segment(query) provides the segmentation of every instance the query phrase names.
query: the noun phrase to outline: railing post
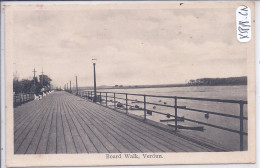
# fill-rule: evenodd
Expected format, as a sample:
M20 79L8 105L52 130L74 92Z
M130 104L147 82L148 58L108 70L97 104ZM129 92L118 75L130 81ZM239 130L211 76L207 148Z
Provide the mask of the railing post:
M126 92L126 114L128 114L128 96Z
M106 107L107 105L107 92L106 94Z
M101 93L100 91L100 105L102 101Z
M146 120L146 95L144 95L144 120Z
M244 150L243 145L243 103L240 103L240 151L243 151Z
M175 111L175 131L177 131L177 125L178 127L177 122L178 118L177 117L177 99L176 95L174 99L175 101L175 107L174 105Z
M115 99L115 92L114 94L114 109L116 109L116 105L115 102L116 104Z

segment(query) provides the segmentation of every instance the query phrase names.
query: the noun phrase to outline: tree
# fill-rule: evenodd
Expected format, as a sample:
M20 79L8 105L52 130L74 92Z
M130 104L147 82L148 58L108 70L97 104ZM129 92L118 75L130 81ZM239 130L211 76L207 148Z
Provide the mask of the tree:
M37 93L41 92L41 89L44 88L46 90L50 90L51 88L51 81L53 80L46 75L39 75L40 82L36 76L34 79L31 80L27 79L18 80L20 79L16 76L14 76L13 81L13 91L16 93ZM43 80L43 81L40 80L44 79Z
M51 82L53 80L46 75L39 75L40 82L40 86L46 90L50 90Z

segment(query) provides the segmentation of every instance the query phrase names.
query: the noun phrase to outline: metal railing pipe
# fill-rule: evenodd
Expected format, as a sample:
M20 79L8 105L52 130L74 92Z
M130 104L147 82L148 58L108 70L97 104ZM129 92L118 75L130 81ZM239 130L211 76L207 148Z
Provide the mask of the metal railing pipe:
M175 107L175 131L177 131L177 116L178 118L177 113L177 97L174 98L175 105L174 109Z
M107 105L107 92L106 94L106 107Z
M128 96L126 92L126 114L128 114Z
M116 103L115 105L116 101L115 103L116 100L115 95L117 93L114 93L114 109L116 109Z
M144 95L144 120L146 120L146 95Z
M243 151L243 103L240 103L240 151Z

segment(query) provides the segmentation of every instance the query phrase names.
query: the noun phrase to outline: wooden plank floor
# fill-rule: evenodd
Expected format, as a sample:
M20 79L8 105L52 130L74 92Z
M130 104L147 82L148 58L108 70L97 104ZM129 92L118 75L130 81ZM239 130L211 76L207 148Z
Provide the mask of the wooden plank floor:
M133 152L137 153L144 152L193 152L218 151L218 149L201 144L184 137L175 135L123 114L94 103L88 101L65 92L55 92L40 100L35 100L20 106L14 109L14 154L38 154L61 153L128 153Z

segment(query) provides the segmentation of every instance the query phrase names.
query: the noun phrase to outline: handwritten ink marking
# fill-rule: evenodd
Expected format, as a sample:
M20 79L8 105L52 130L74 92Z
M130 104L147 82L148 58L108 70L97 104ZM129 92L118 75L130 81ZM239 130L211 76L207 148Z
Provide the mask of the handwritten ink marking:
M251 11L249 7L244 5L240 6L239 6L236 11L236 20L237 34L237 38L239 42L249 42L251 39Z

